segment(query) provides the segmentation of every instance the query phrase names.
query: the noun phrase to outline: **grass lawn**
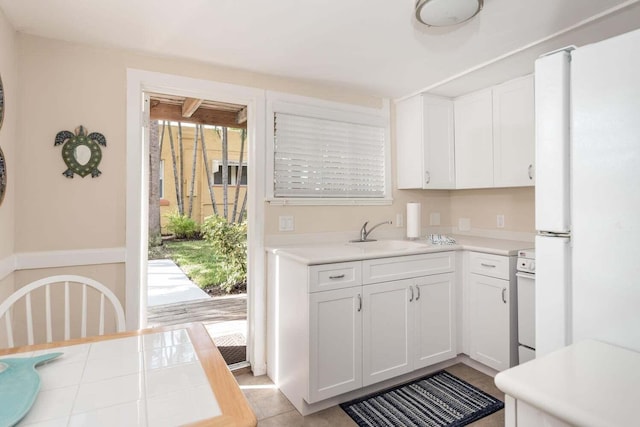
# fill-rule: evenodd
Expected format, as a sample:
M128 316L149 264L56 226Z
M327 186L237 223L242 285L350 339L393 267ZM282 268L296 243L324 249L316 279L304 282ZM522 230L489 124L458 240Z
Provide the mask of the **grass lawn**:
M225 280L217 261L217 255L211 244L204 240L170 240L164 242L163 245L149 249L149 259L171 259L178 264L188 277L202 289L210 287L218 287L217 284Z

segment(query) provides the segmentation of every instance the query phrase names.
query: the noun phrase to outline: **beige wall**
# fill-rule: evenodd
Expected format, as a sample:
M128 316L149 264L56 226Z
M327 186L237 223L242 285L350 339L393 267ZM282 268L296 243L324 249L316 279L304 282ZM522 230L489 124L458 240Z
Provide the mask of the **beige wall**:
M357 93L338 87L331 87L196 63L137 54L120 50L93 48L20 34L18 40L22 84L19 127L22 131L18 154L23 160L25 167L20 169L16 191L26 196L18 198L17 209L20 213L16 228L20 238L16 245L16 251L38 251L125 246L125 124L126 68L134 68L232 83L369 106L381 106L381 99ZM89 177L68 179L61 175L65 168L60 155L61 148L53 146L54 137L60 130L72 130L81 123L89 130L103 133L107 139L107 147L103 149L102 176L93 179ZM339 221L316 219L318 230L330 228ZM267 213L268 223L273 216L268 208Z
M534 187L521 188L484 189L474 190L459 190L451 192L451 220L453 226L458 226L458 218L469 218L471 222L471 228L476 229L497 230L497 215L504 215L505 220L504 231L528 232L535 233L534 214Z
M15 229L20 238L15 244L15 252L114 247L125 246L125 165L126 161L125 124L126 68L134 68L225 82L374 107L382 106L382 99L336 87L258 74L193 62L144 55L113 49L95 48L19 34L17 41L21 83L19 93L10 99L20 98L19 132L15 149L21 166L12 168L15 198L17 216ZM267 235L277 233L278 215L289 214L296 216L296 233L357 230L366 219L372 222L394 219L396 214L405 212L405 203L419 200L423 205L423 224L428 225L429 212L440 212L442 226L456 225L459 216L471 217L472 227L495 228L495 209L500 208L506 219L506 230L533 232L532 190L416 191L395 190L393 206L341 207L312 207L266 206L265 226ZM62 176L65 166L61 158L61 148L53 146L54 137L60 130L72 130L80 124L106 135L107 147L103 149L102 176L69 179ZM8 219L3 218L2 227L10 234L12 220L10 214ZM13 147L5 148L6 137L12 135L10 130L1 134L4 149L11 154ZM0 215L7 215L6 208L3 204ZM11 207L13 195L4 203ZM392 161L392 174L395 182L395 167ZM12 252L0 245L0 250ZM7 43L6 34L1 42Z

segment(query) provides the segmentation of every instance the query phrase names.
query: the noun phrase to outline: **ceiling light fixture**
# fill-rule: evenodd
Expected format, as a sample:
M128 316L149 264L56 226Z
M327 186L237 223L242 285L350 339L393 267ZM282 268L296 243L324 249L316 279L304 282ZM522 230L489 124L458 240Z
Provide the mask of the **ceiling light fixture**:
M483 6L484 0L417 0L415 16L418 21L428 26L441 27L455 25L467 21L479 13Z

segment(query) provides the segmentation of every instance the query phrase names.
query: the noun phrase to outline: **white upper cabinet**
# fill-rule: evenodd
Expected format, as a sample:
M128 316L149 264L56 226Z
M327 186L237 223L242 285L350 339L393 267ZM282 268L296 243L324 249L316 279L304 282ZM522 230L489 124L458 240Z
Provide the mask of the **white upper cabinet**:
M455 148L456 188L522 187L534 185L534 149L535 145L534 122L534 97L533 76L526 76L455 99Z
M401 101L396 104L397 185L399 189L455 189L453 102L450 99L422 94Z
M534 86L533 75L503 83L493 88L493 121L494 187L511 187L530 186L534 185L534 156L535 152L534 101Z
M484 188L493 187L493 136L492 113L492 93L491 88L460 97L455 100L455 153L456 187L460 189L471 188Z

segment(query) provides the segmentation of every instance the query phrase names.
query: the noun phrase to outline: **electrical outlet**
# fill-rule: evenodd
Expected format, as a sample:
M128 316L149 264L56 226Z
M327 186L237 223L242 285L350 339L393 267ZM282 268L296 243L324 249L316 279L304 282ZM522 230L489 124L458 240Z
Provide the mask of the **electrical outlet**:
M430 225L433 226L439 226L440 224L440 213L438 212L432 212L430 215Z
M279 231L294 231L294 217L289 215L287 216L279 216Z
M505 224L505 220L504 215L500 214L498 215L497 216L497 228L504 228Z
M458 227L460 231L470 231L471 227L470 219L468 218L459 218L459 222Z
M403 227L404 223L403 218L403 214L401 213L397 213L396 215L395 226L398 227Z

